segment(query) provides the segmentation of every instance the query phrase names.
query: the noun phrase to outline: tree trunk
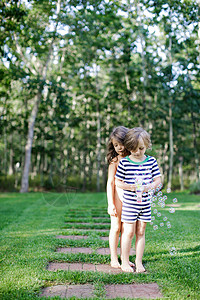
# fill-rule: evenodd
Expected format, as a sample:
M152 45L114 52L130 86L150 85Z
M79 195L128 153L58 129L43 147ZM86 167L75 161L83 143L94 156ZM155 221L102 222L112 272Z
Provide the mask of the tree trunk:
M193 140L194 152L194 156L196 171L196 181L199 181L200 179L199 169L199 165L198 150L197 145L196 130L196 125L194 117L193 111L191 108L191 116L193 128Z
M180 186L181 191L185 190L184 189L183 173L183 167L182 169L183 163L183 157L181 157L183 156L179 157L179 172Z
M41 100L41 90L39 90L37 96L36 100L34 104L33 110L32 110L29 122L28 133L27 142L25 148L25 158L24 167L21 184L21 188L20 191L21 193L28 192L29 184L29 172L31 160L31 154L33 139L34 134L34 130L35 122L38 110L39 104Z
M100 115L99 100L97 100L97 192L100 192L100 174L101 158L101 126Z
M33 139L34 130L35 122L37 115L39 105L41 100L43 88L43 84L39 89L33 109L31 113L31 115L28 128L28 135L27 142L25 148L25 156L24 169L22 177L21 187L20 192L28 192L29 182L29 172L31 160L31 155ZM51 55L53 51L53 46L55 38L56 30L57 32L58 20L55 25L53 38L52 39L49 48L49 52L47 58L47 59L40 75L41 75L43 83L46 81L47 71L48 71L48 67L51 57ZM57 0L57 9L56 14L59 15L61 6L61 0ZM21 52L20 50L19 48L19 52Z
M143 33L141 29L143 28L143 21L141 16L140 1L137 4L137 13L139 17L139 35L141 47L142 68L143 86L142 96L143 100L143 110L141 120L141 124L144 128L145 125L146 115L146 105L147 91L146 93L147 81L146 64L145 52L144 47L145 43L145 39Z
M173 104L169 103L169 137L170 153L169 170L168 187L167 185L168 189L171 189L172 183L173 167L173 158L174 154L173 147L173 132L172 115L172 105Z

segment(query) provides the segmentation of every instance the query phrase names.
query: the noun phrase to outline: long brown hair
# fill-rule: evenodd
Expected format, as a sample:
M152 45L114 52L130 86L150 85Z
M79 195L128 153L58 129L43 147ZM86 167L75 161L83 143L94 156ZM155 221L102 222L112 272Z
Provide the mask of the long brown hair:
M118 156L118 154L115 150L112 141L114 137L119 143L120 143L124 145L124 140L126 135L129 129L123 126L119 126L115 128L114 128L111 134L110 135L107 147L107 160L109 165L113 159ZM130 154L130 152L126 149L125 148L124 155L125 156Z

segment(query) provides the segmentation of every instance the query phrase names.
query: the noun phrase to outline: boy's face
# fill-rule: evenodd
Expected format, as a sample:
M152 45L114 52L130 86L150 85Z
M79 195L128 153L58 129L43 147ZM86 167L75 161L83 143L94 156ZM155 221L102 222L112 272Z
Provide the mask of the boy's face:
M123 145L120 143L114 138L113 137L112 142L115 150L119 155L123 155L125 149L124 145Z
M130 151L132 156L137 159L140 160L141 158L141 161L144 157L145 152L147 148L144 143L143 139L140 137L138 141L138 146L136 150L134 151Z

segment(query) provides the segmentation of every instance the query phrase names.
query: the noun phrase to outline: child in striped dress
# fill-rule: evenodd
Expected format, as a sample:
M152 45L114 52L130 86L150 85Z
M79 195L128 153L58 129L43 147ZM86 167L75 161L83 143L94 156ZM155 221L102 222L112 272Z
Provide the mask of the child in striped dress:
M150 191L154 190L161 185L161 175L155 158L144 154L146 150L151 147L150 135L141 127L137 127L129 130L124 140L124 145L126 149L130 151L131 154L120 160L115 177L115 183L120 186L121 182L127 183L127 187L123 194L123 202L121 220L123 222L122 233L123 238L121 247L122 251L121 259L122 259L121 269L126 272L134 272L129 263L129 258L132 240L136 232L136 225L139 221L141 230L136 236L136 258L135 262L136 266L136 272L140 273L146 271L142 263L142 259L145 245L145 232L146 224L151 221L151 195ZM138 200L136 180L139 178L142 183L142 199Z

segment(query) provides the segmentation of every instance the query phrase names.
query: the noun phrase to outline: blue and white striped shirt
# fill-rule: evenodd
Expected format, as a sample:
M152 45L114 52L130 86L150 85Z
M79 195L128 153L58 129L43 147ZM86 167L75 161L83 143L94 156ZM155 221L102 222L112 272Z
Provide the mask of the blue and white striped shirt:
M155 158L150 156L147 156L145 160L141 162L136 162L132 161L128 156L122 159L121 159L118 166L117 171L115 176L119 179L124 181L125 183L130 184L135 184L135 179L138 177L142 178L143 182L143 185L147 185L153 182L153 179L157 177L161 176L157 162ZM135 190L134 192L126 190L124 190L124 194L123 195L124 199L137 201L137 196ZM142 200L142 201L149 202L152 196L147 193L143 193Z

